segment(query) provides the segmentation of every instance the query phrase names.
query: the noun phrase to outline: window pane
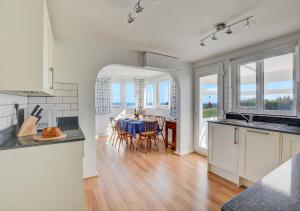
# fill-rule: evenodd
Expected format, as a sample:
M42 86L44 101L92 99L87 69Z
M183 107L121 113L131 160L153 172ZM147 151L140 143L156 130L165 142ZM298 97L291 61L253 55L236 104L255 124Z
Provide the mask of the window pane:
M270 58L264 60L264 110L292 110L293 92L293 54L292 53Z
M129 107L134 107L135 105L135 88L134 83L126 83L126 97L125 102L126 100L126 106Z
M161 81L159 84L159 101L160 105L167 106L169 105L169 81Z
M154 102L154 84L152 83L148 84L146 84L146 106L150 106L149 107L153 106Z
M218 77L217 73L212 75L206 76L200 78L200 110L202 109L202 117L201 121L206 119L210 119L218 116Z
M119 106L121 105L120 92L120 83L113 83L112 86L112 102L113 106Z
M245 64L240 66L239 72L240 78L239 76L240 88L239 86L240 94L240 106L245 107L255 107L256 105L256 62L251 63Z

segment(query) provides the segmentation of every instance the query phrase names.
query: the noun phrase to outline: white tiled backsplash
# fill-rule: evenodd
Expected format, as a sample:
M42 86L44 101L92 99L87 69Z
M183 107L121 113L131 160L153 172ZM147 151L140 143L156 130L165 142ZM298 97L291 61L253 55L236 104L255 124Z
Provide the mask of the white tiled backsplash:
M65 117L78 116L78 84L74 83L57 83L57 81L54 85L55 93L55 97L30 97L13 95L1 94L0 92L0 130L2 130L15 124L16 124L16 114L14 106L15 102L19 104L21 108L29 107L33 107L38 104L44 109L51 108L55 108L57 111L57 117Z
M22 96L11 95L5 94L0 94L0 130L2 130L6 128L12 126L10 125L16 124L16 113L15 109L14 104L18 103L20 106L20 108L24 108L27 107L28 103L28 97Z
M42 107L42 108L47 109L55 108L57 112L57 116L60 117L69 117L78 116L78 84L74 83L60 83L56 82L54 85L55 96L53 97L29 97L29 107L33 107L38 104Z

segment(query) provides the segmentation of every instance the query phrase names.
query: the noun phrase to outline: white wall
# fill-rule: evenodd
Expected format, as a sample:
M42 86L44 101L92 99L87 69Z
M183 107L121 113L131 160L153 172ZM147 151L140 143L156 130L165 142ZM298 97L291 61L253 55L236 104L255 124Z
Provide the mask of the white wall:
M56 40L55 55L55 81L59 82L70 83L74 82L79 84L79 122L86 137L85 145L84 172L85 177L96 175L95 127L95 83L98 72L104 67L111 64L121 64L135 66L143 66L143 54L140 52L96 45L91 43L79 41L73 41L59 38ZM180 71L175 71L170 74L179 81L180 87L180 109L179 113L180 117L178 124L178 138L180 142L178 145L177 151L179 154L191 151L193 150L193 105L192 68L191 64L182 63L180 67Z
M96 169L95 127L95 83L98 72L104 67L111 64L124 64L128 65L141 66L143 59L140 53L133 51L114 48L110 48L102 46L98 46L92 43L59 39L56 40L55 55L55 62L54 60L55 68L55 81L67 83L78 83L78 92L79 100L78 104L79 122L82 129L86 137L86 140L84 146L84 176L87 177L97 174Z
M194 109L193 105L194 105L193 99L194 95L193 88L193 72L192 65L189 63L180 62L179 67L179 71L170 72L170 75L173 76L176 81L179 82L179 86L177 86L177 90L178 94L177 95L179 99L177 99L177 128L181 128L177 130L177 140L179 140L179 144L177 146L176 153L182 155L189 153L194 151L194 144L193 140L194 134L193 130L194 126L193 118L194 114Z

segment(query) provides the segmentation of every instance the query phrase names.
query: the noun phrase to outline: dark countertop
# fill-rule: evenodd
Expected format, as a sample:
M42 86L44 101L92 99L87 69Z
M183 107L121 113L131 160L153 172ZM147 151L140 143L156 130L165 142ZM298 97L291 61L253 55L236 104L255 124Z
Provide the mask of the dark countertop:
M240 127L245 127L249 128L265 130L279 132L287 133L291 134L300 135L300 127L294 126L290 126L285 124L281 124L262 122L257 122L247 123L246 121L236 120L227 119L225 120L219 120L207 121L211 123L230 125Z
M279 210L288 211L300 210L300 153L270 173L266 176L262 178L262 180L250 187L228 202L224 204L221 210L226 211L275 211Z
M33 140L33 136L30 136L18 138L16 137L17 131L17 127L15 126L8 128L5 130L0 132L0 151L2 150L6 150L20 148L37 146L55 144L72 142L77 141L81 141L85 140L85 137L80 127L77 124L76 126L72 124L66 123L67 124L63 124L59 125L59 128L67 135L65 138L57 140L51 141L44 141L42 142Z

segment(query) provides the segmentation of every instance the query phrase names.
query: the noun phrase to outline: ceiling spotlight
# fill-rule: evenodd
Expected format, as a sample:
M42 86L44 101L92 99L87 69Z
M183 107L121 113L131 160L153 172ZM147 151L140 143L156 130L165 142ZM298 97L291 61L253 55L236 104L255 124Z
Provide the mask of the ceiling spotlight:
M217 40L217 38L215 34L212 35L214 36L210 39L214 40Z
M132 16L131 12L128 16L128 18L127 22L130 24L134 22L135 18L133 17Z
M154 5L158 5L160 2L160 0L152 0L152 1Z
M204 41L201 41L200 46L204 47L205 45Z
M246 28L250 27L250 23L249 18L247 18L246 23L244 26L244 28Z
M142 12L144 8L140 6L140 4L141 0L139 0L136 5L135 10L136 13L138 13Z
M232 34L233 33L229 25L227 32L226 30L226 34Z

